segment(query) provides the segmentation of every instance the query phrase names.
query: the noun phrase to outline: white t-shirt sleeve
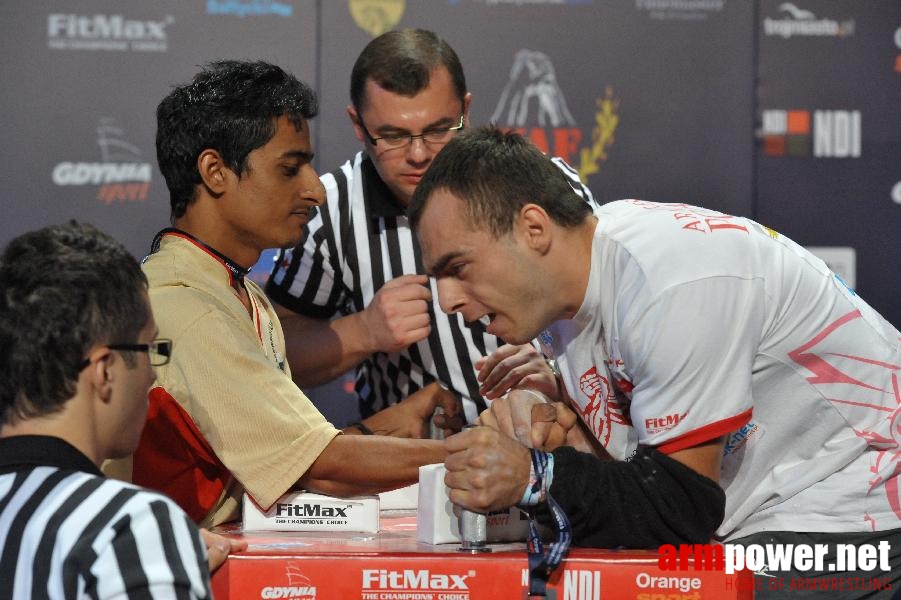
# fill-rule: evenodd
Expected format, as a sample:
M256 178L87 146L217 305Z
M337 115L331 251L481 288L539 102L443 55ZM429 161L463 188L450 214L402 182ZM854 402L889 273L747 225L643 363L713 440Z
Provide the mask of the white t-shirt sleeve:
M751 383L753 364L763 326L763 307L757 303L765 302L761 282L737 277L719 276L678 284L650 298L640 298L625 315L621 325L620 350L629 368L633 385L630 417L641 444L654 446L664 452L671 453L726 434L741 427L750 419L752 407Z

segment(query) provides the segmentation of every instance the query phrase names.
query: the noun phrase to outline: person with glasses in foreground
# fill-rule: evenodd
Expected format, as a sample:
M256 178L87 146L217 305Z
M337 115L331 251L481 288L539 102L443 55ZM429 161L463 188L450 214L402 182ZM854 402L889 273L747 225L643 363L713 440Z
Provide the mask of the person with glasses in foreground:
M266 248L295 247L310 216L325 196L314 166L309 122L317 114L317 100L311 88L277 66L260 61L219 61L208 64L187 84L177 86L157 105L157 160L170 192L172 226L159 232L142 267L149 281L149 295L162 337L171 339L178 350L168 364L158 368L146 425L133 464L133 481L168 493L196 520L206 527L238 519L243 493L266 510L288 491L302 489L336 495L357 495L383 491L417 482L419 465L441 462L446 454L441 441L344 434L327 421L291 379L280 322L262 289L245 276ZM360 434L355 427L344 432Z
M323 176L327 202L312 214L299 245L280 254L266 287L267 295L278 304L287 339L287 358L300 385L319 385L355 368L361 422L356 425L364 432L417 437L427 435L432 405L422 406L429 398L445 412L435 417L435 424L450 432L475 419L491 400L519 383L555 396L558 388L554 373L532 345L506 346L480 323L468 323L456 315L444 315L438 306L436 291L423 270L419 247L414 240L404 213L413 193L437 153L468 124L471 99L459 58L449 44L433 32L417 28L385 32L371 41L358 56L351 72L349 118L363 150L341 167ZM573 170L560 159L554 160L573 187L590 204L594 199ZM382 411L386 406L411 404L406 410Z
M202 532L172 500L152 491L103 476L100 467L104 460L125 457L137 446L148 404L147 393L155 374L152 367L167 364L172 352L172 341L159 339L147 296L147 282L136 261L118 241L93 227L72 222L24 234L11 241L0 259L0 486L0 598L116 598L142 594L155 597L210 598L209 569L220 565L229 552L245 546L206 532Z

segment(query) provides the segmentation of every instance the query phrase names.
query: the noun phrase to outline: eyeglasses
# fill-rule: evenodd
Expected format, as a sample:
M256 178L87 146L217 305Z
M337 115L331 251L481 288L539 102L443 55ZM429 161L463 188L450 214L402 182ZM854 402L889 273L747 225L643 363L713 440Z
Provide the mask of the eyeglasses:
M153 339L149 344L107 344L106 348L113 350L137 352L147 352L150 359L151 366L163 366L169 362L171 355L173 343L170 339L162 339ZM80 364L80 369L83 369L91 363L91 359L86 359Z
M452 127L438 128L429 129L419 134L412 134L402 133L384 135L380 137L373 137L364 124L361 118L358 119L362 129L371 144L377 146L379 141L387 149L400 149L412 144L414 139L419 138L425 143L430 144L443 144L449 141L455 133L461 130L464 126L464 120L465 114L461 114L457 125Z

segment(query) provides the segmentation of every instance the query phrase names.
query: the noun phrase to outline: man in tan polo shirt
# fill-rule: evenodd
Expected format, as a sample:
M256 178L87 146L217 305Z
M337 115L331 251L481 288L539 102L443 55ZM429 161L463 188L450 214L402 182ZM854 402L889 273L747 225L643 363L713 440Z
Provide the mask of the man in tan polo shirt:
M268 508L286 491L299 488L337 495L372 493L416 482L419 465L442 462L446 453L440 441L359 434L392 415L375 414L360 426L340 431L327 421L291 379L281 326L263 291L245 276L265 248L296 246L312 211L324 201L324 190L313 167L309 120L316 115L317 101L309 87L278 67L264 62L220 61L207 65L189 84L176 87L158 106L157 156L170 193L173 226L158 233L143 268L149 280L151 302L162 337L170 338L180 348L169 364L158 369L146 426L134 458L133 481L169 493L200 525L211 526L238 518L242 493L246 491L261 507ZM446 407L456 400L434 385L390 409L404 413L404 420L426 422L440 403Z

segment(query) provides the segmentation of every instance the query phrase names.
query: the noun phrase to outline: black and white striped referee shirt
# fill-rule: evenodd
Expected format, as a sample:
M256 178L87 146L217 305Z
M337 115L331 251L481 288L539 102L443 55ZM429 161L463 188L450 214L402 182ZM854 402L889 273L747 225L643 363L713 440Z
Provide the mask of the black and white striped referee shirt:
M106 478L89 459L68 443L58 438L42 436L16 436L0 439L0 599L151 598L205 599L211 596L205 546L197 528L176 504L164 496L121 481Z
M419 245L409 226L404 207L397 202L366 155L360 151L353 160L321 178L327 193L327 200L306 226L303 242L295 249L281 252L266 287L267 294L275 301L289 309L312 318L327 319L359 312L371 303L375 294L386 282L405 274L424 273ZM436 284L431 280L432 300L429 311L433 326L428 337L398 353L376 353L357 366L355 387L359 398L361 415L365 417L401 400L426 385L438 380L461 396L467 420L472 422L487 405L480 393L473 362L497 349L503 342L486 331L481 323L466 324L459 314L447 315L440 309ZM577 173L559 158L553 158L555 163L569 179L576 192L594 205L592 194L580 181Z

